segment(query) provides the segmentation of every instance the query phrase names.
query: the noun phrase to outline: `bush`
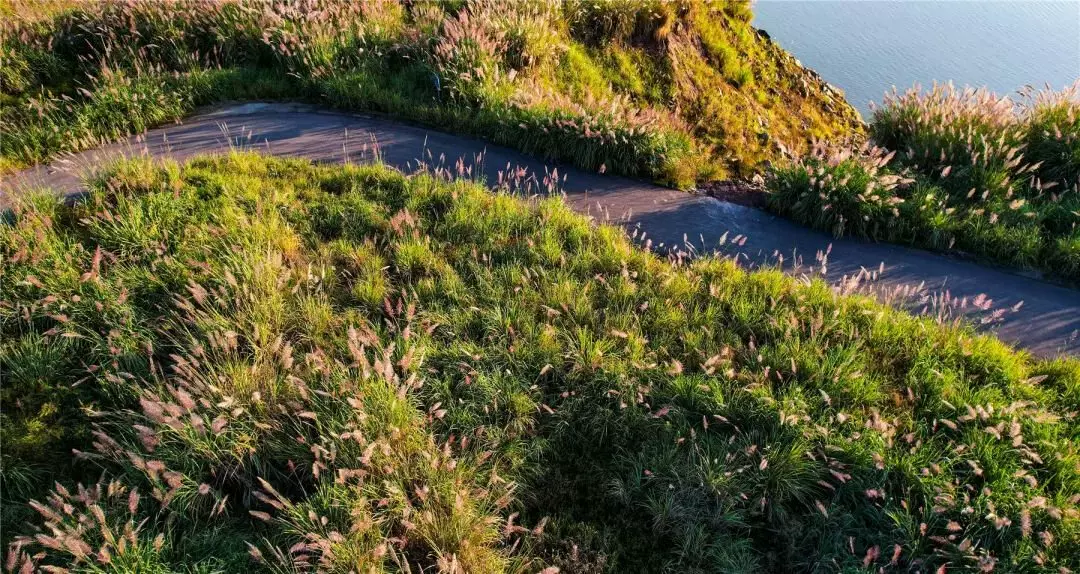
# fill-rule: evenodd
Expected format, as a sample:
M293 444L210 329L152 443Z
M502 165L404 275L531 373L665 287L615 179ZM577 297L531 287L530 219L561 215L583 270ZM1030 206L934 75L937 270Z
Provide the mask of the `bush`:
M1080 181L1080 107L1077 103L1077 92L1080 88L1080 84L1060 92L1042 92L1035 96L1026 119L1026 155L1042 163L1039 173L1041 178L1048 182L1063 182L1066 187L1058 191L1065 191L1070 183L1074 185Z
M905 223L901 217L901 208L906 201L901 191L915 182L883 169L891 158L880 150L872 149L861 153L817 151L800 162L772 170L768 181L770 205L792 219L812 227L829 230L838 237L848 234L871 238L898 237L906 234ZM916 193L925 198L928 194Z

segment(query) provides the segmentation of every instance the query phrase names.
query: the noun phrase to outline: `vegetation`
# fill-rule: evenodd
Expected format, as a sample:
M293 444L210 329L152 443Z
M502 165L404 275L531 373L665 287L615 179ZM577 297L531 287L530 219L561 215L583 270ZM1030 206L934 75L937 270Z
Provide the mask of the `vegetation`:
M1019 104L983 91L958 91L949 86L937 86L925 93L915 90L887 97L882 108L875 111L869 132L876 147L852 151L819 150L801 161L777 167L768 177L771 207L796 220L840 235L849 234L946 251L961 251L981 259L1023 269L1033 269L1074 282L1080 281L1080 90L1079 84L1061 92L1027 93Z
M576 216L559 198L516 198L514 182L495 192L437 171L407 177L385 166L337 167L233 153L186 163L122 162L90 180L88 195L65 205L48 194L19 196L0 229L0 527L7 571L138 572L452 572L1065 571L1080 566L1080 362L1036 360L964 325L920 318L775 271L748 272L723 259L664 259L635 247L621 230ZM1079 275L1077 105L1072 93L1038 95L1019 113L1006 100L945 89L890 98L869 130L880 148L813 153L790 165L812 142L858 137L862 124L843 98L751 27L748 2L568 0L556 3L341 1L5 2L0 5L0 170L15 169L180 118L198 106L225 100L299 99L376 112L466 133L589 169L646 177L680 186L775 165L768 179L775 209L834 232L903 241Z
M0 232L0 293L3 532L13 544L6 564L13 571L53 565L80 572L353 571L562 572L942 571L1053 571L1080 568L1080 363L1039 361L961 325L940 324L772 271L748 272L723 259L667 260L633 247L622 231L575 216L558 198L525 200L437 173L407 177L383 166L336 167L238 154L177 164L122 163L89 183L89 195L68 206L47 195L22 197Z
M810 140L845 137L862 128L856 112L835 92L749 25L749 2L570 0L559 2L427 2L307 0L298 3L233 0L222 2L126 2L118 0L41 3L7 0L0 6L9 14L0 28L2 102L0 156L9 170L182 117L201 104L234 99L308 99L350 109L373 111L474 135L588 169L641 176L681 186L728 174L747 173L789 152L807 148Z

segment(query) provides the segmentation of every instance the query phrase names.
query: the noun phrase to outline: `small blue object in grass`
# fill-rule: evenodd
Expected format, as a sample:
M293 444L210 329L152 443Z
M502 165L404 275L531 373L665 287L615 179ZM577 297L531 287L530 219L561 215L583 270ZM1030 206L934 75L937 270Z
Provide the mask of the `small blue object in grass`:
M441 101L441 84L440 79L437 73L433 72L431 74L433 82L436 92L436 99Z

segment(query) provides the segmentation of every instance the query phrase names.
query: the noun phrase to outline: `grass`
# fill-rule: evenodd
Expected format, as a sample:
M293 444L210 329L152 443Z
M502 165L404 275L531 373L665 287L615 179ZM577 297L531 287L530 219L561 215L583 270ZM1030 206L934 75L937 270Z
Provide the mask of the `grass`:
M303 99L355 110L379 111L444 129L464 132L585 168L648 178L680 187L719 177L753 173L765 163L808 148L812 139L842 139L862 130L857 114L836 94L750 26L748 2L571 1L555 4L490 2L401 3L390 0L362 3L319 0L306 12L278 2L122 2L113 0L33 2L5 0L0 7L7 16L0 30L2 106L0 156L7 171L177 119L203 104L234 99Z
M936 86L926 93L915 90L890 96L875 114L868 130L875 147L856 150L820 150L798 162L777 166L768 179L771 207L797 221L841 235L848 234L945 251L959 251L993 263L1023 269L1033 269L1070 282L1080 282L1080 106L1076 85L1059 92L1026 93L1018 103L983 91L958 91L949 86Z
M1072 360L1040 361L962 325L937 323L771 271L746 272L728 260L669 261L633 246L622 231L575 215L559 198L522 198L436 173L406 177L384 166L330 167L245 153L176 163L122 162L90 183L88 196L68 206L47 195L21 197L0 232L4 282L0 282L3 528L12 568L52 565L79 571L263 571L652 572L989 570L1031 572L1080 568L1080 364Z

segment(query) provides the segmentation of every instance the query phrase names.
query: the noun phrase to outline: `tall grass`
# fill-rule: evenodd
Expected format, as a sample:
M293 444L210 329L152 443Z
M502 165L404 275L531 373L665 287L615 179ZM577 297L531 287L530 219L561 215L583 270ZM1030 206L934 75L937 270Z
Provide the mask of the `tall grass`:
M986 260L1020 268L1034 268L1071 281L1080 280L1080 262L1077 247L1080 236L1080 101L1077 84L1063 91L1026 92L1018 103L980 90L959 91L948 85L922 92L917 89L887 97L882 108L876 111L869 131L878 148L853 151L819 151L801 161L776 168L769 179L772 207L800 221L841 234L850 233L875 239L900 242L947 251L960 250Z
M58 153L77 150L180 117L198 105L225 99L306 99L357 109L384 111L406 119L471 133L585 168L645 177L682 187L731 172L748 172L787 149L802 149L812 137L843 137L859 127L853 110L826 101L821 83L811 77L796 91L789 78L803 73L783 52L749 30L744 5L725 7L705 2L606 2L502 3L480 0L459 3L343 2L332 0L293 2L214 2L94 0L59 8L13 2L13 16L0 27L5 135L0 152L11 167L44 161ZM579 74L564 74L566 54L577 54L582 65L601 70L601 82L583 83ZM706 54L706 46L736 45L722 62ZM706 110L695 104L703 90L716 105ZM643 80L634 68L655 69ZM769 137L760 129L766 122L774 126ZM252 87L233 78L258 79Z
M4 526L11 570L51 565L80 570L446 571L451 572L655 571L974 570L1038 571L1080 567L1079 367L1075 361L1041 362L961 326L913 317L863 298L838 295L822 282L800 283L774 271L748 273L727 260L667 261L633 246L620 229L593 225L556 198L526 200L434 173L407 177L384 167L322 167L303 161L232 155L196 159L185 165L124 162L91 183L89 196L70 206L46 196L22 198L0 234L4 281L0 283Z

